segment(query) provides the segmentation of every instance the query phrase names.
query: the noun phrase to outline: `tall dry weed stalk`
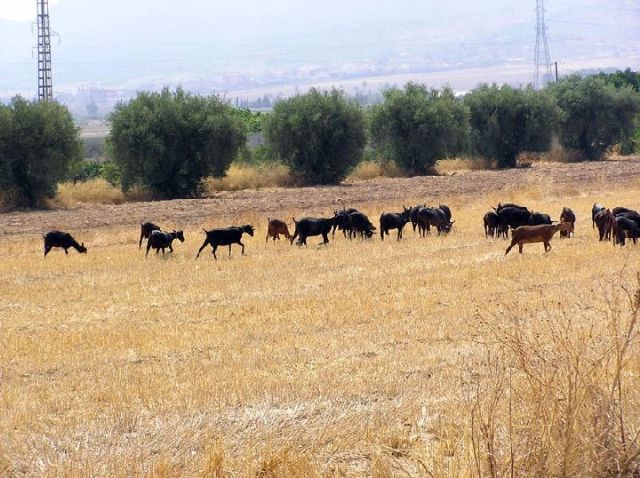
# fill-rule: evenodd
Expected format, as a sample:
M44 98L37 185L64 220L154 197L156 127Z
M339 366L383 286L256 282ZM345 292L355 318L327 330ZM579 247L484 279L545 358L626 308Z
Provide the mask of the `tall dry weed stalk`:
M640 381L638 370L638 323L640 311L640 274L637 290L632 293L623 288L603 296L602 307L582 308L543 298L543 309L510 304L498 315L478 314L474 340L484 351L480 363L468 363L463 374L463 390L473 457L472 476L624 476L637 475L640 463L640 404L636 397Z
M218 438L213 445L209 447L206 453L206 460L205 465L200 474L201 478L224 478L229 475L225 472L225 455L222 440Z

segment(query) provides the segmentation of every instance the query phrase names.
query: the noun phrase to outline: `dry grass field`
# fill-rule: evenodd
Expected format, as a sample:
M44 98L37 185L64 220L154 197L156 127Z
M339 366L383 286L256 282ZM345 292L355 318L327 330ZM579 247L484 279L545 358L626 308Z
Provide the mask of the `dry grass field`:
M640 158L594 164L540 165L516 171L466 171L447 177L372 180L342 187L228 192L204 200L89 206L34 212L10 212L0 216L0 476L207 476L609 476L638 474L640 420L638 323L640 246L599 243L589 217L592 202L640 208ZM339 236L327 246L295 247L283 241L265 243L266 218L329 214L342 204L359 207L376 223L380 213L420 202L449 204L456 222L450 236L420 238L407 227L404 240L350 241ZM504 255L506 240L485 239L480 220L489 206L512 199L557 218L563 205L573 208L579 217L574 239L552 241L553 249L545 255L541 243ZM216 262L209 252L194 260L204 236L201 229L250 222L258 228L253 238L245 236L246 256L234 245L230 259L223 247ZM174 254L147 257L137 248L138 222L144 219L185 230L186 243L177 243ZM52 227L67 229L90 247L87 255L55 250L43 260L41 233Z

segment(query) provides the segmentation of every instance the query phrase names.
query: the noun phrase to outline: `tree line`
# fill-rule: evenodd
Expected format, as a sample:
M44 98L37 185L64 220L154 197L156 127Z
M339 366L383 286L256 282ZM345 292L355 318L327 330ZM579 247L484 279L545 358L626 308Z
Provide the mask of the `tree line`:
M79 132L66 108L59 104L30 102L18 97L0 108L0 183L3 193L34 207L55 194L59 181L104 173L125 192L136 185L146 188L162 198L199 197L206 177L222 177L234 160L280 161L288 165L292 173L306 184L332 184L343 180L364 157L394 162L409 174L432 174L437 160L466 155L493 161L499 168L515 167L521 152L547 152L554 138L585 160L601 160L613 144L620 144L624 153L640 150L640 73L628 71L584 77L570 76L541 90L483 84L459 98L449 88L433 89L414 83L384 91L382 103L366 107L340 90L324 91L315 90L277 102L271 113L256 113L233 107L216 96L195 96L181 89L140 93L128 103L119 103L109 117L111 130L106 142L110 164L97 168L82 163ZM247 146L247 135L259 132L264 135L265 144L251 151Z

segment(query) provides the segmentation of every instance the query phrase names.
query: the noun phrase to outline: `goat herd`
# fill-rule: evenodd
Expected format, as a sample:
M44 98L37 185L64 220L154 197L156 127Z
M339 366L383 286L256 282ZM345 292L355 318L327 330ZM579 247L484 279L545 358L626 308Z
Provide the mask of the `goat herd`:
M521 254L524 244L543 242L546 253L551 249L550 240L559 230L561 237L569 238L573 233L576 217L570 208L564 207L560 216L560 221L554 224L549 215L531 211L525 206L508 203L499 205L484 215L483 220L485 237L508 237L508 230L512 229L512 240L505 255L517 244ZM346 238L372 239L376 228L365 214L353 208L344 208L329 218L306 217L294 222L295 226L294 235L290 234L287 224L283 220L269 218L266 241L279 239L281 234L292 244L297 237L297 245L306 245L307 237L322 236L324 245L329 242L329 234L335 237L335 230L341 230ZM420 237L426 237L433 227L439 235L449 233L454 223L449 206L428 207L419 205L411 208L404 207L399 213L382 213L379 222L381 240L388 236L390 230L397 230L397 240L402 239L404 226L411 221L415 233L417 227ZM627 238L632 239L635 245L640 234L640 213L624 207L617 207L610 210L597 203L592 207L592 225L598 228L600 240L613 240L614 244L624 245ZM204 231L206 238L196 254L196 259L207 245L211 245L213 257L217 259L216 251L219 246L228 246L230 256L232 244L240 245L244 254L243 234L254 235L253 225L243 225ZM185 241L183 231L162 231L158 225L150 222L141 223L139 245L141 249L143 239L147 239L145 257L151 249L173 252L172 244L174 240ZM70 247L81 253L87 253L84 243L80 244L67 232L53 230L44 235L44 257L55 247L62 248L67 255Z

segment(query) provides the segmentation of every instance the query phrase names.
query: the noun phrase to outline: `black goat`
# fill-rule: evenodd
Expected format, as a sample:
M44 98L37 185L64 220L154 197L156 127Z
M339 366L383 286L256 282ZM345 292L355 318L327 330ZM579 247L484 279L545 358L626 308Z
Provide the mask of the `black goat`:
M451 218L452 216L450 208L446 205L440 204L437 209L439 209L444 212L447 222L451 222Z
M613 224L613 233L614 237L613 241L614 245L619 244L623 246L625 245L625 239L628 238L632 239L633 243L637 244L637 239L640 235L640 230L636 222L623 215L619 215L615 217Z
M575 213L571 209L567 207L563 207L560 217L560 222L568 222L575 226L576 218ZM564 237L569 238L573 232L569 230L565 231L560 230L560 238Z
M446 206L442 205L436 208L421 208L418 212L418 224L420 235L426 238L426 234L430 232L430 227L433 226L437 229L439 235L443 233L449 233L454 222L450 221L451 215L450 209Z
M57 230L52 230L43 235L44 243L44 256L46 257L52 248L57 247L64 249L65 254L68 254L68 248L75 248L79 253L87 253L87 248L83 245L85 243L79 244L69 233Z
M510 227L513 229L523 225L530 225L530 222L532 213L526 209L508 206L509 207L498 208L497 211L500 221L500 226L505 232Z
M176 238L182 242L185 242L183 231L173 231L167 232L159 230L155 230L150 233L147 243L145 257L147 256L150 249L153 248L156 250L156 255L161 249L163 254L165 254L165 249L168 248L169 252L173 252L172 243Z
M141 248L141 244L143 239L148 239L152 232L156 230L161 230L160 226L150 222L144 222L146 223L141 223L141 227L139 243L139 248Z
M347 237L347 233L351 237L352 230L351 213L358 212L355 208L350 208L334 212L334 216L336 220L332 227L332 238L335 237L335 233L336 229L342 230L344 237Z
M552 221L549 215L547 214L536 212L532 212L530 217L529 224L530 225L535 225L552 224Z
M205 241L204 242L198 251L196 258L198 258L203 249L208 245L211 245L214 258L217 259L216 252L218 246L229 246L229 258L231 255L231 244L239 244L242 248L242 254L244 255L245 246L241 241L242 235L246 233L253 237L254 233L254 229L252 225L245 225L243 226L238 226L214 229L208 231L203 229L206 235Z
M499 203L497 207L495 208L491 208L494 209L498 214L502 209L509 208L513 208L522 210L527 211L527 207L518 205L513 203Z
M326 219L324 218L313 218L309 217L303 218L299 221L294 220L295 226L295 232L291 239L291 245L296 238L299 237L297 244L300 245L307 245L306 241L307 237L322 235L324 241L319 244L326 244L329 242L328 235L338 220L338 216Z
M418 213L419 210L426 207L426 204L421 204L423 205L418 205L410 208L410 218L412 225L413 231L415 232L419 222Z
M594 203L592 207L592 228L595 228L596 223L595 218L597 214L605 210L605 206L603 205L598 203Z
M614 207L612 210L613 215L616 216L626 213L638 214L638 212L632 209L631 209L624 207Z
M351 232L354 238L358 232L362 238L371 238L373 235L373 233L376 229L365 214L358 211L350 213L351 219Z
M403 211L400 213L382 213L380 217L380 231L381 239L383 242L385 234L389 236L389 230L394 229L398 229L397 240L401 240L402 236L403 228L410 219L411 210L403 206Z
M500 224L500 219L498 215L495 211L489 211L484 215L483 220L484 229L486 239L488 236L495 237L496 233L500 236L501 231Z

